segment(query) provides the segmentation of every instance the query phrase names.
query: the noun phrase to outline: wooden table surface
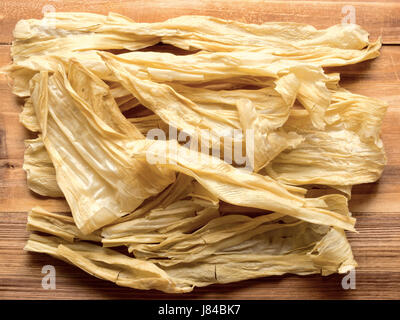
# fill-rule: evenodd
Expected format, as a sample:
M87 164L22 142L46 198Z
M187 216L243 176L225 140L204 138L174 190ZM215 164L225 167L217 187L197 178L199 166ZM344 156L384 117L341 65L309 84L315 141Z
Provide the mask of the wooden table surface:
M354 187L350 208L357 220L356 227L359 233L348 233L355 257L360 266L356 271L356 290L343 290L341 284L343 275L301 277L293 275L266 278L225 285L216 285L195 289L192 293L181 295L171 295L153 291L142 291L119 287L111 283L97 279L70 265L43 254L28 253L22 250L28 237L25 225L28 210L37 204L56 212L68 211L66 204L63 200L40 197L27 190L25 174L22 169L24 145L23 140L29 137L29 133L19 123L20 102L11 94L9 85L4 76L0 76L0 299L173 299L177 298L186 299L202 298L207 299L400 299L400 1L363 1L341 2L315 1L246 1L228 0L196 1L192 0L120 1L80 1L74 0L62 1L38 0L32 1L2 0L0 4L0 67L10 62L9 52L14 25L21 18L41 18L43 11L83 11L107 14L111 11L126 15L137 21L153 22L185 14L208 15L251 23L261 23L267 21L291 21L308 23L320 28L340 23L344 15L341 8L350 4L355 8L356 22L370 32L372 39L381 36L384 44L379 58L352 66L334 68L341 73L341 85L354 92L386 100L390 105L384 123L382 135L388 158L388 163L379 182ZM56 270L56 290L44 290L41 285L42 275L41 270L44 265L53 265Z

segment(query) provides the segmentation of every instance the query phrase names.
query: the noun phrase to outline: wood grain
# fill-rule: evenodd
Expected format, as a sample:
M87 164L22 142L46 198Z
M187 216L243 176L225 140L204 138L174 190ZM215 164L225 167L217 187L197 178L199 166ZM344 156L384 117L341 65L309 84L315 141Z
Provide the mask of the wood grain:
M328 69L341 72L341 85L354 92L386 100L390 105L383 127L382 135L388 158L388 164L379 182L355 187L350 207L357 220L356 227L359 233L348 233L355 257L359 265L356 274L356 290L343 290L341 286L342 275L301 277L291 275L252 280L226 285L215 285L204 288L198 288L192 293L181 295L169 295L154 291L140 291L121 287L95 278L72 266L43 254L29 253L22 251L28 236L26 229L26 212L37 204L57 212L63 212L69 210L64 200L39 197L28 190L22 166L24 147L23 140L31 136L19 123L20 102L12 95L6 77L0 76L0 299L185 299L400 299L400 92L400 46L389 45L383 47L379 58L352 66ZM8 44L11 40L11 32L16 21L22 18L42 16L41 10L45 4L54 5L57 10L87 11L105 13L111 11L123 13L139 21L158 21L183 14L204 14L258 23L273 20L307 22L319 27L325 27L340 22L343 3L324 1L293 1L264 3L257 1L242 2L221 0L196 2L188 1L85 1L44 1L38 0L27 3L5 0L0 5L0 42ZM400 43L400 6L398 2L384 1L377 3L370 1L352 1L356 9L358 22L374 36L382 35L385 43ZM48 264L55 266L57 274L56 290L50 291L41 288L41 268ZM0 45L0 67L10 62L9 45Z

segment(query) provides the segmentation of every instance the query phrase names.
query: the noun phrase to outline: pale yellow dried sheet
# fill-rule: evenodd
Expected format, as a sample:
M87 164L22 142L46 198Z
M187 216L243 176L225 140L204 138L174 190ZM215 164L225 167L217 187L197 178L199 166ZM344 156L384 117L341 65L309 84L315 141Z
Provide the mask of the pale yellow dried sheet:
M214 194L221 200L239 206L250 207L279 212L313 223L335 226L349 230L354 230L355 219L324 209L326 205L323 199L308 199L297 195L298 189L279 183L267 176L263 176L244 169L238 169L217 158L200 153L179 145L176 140L162 141L138 140L132 147L131 151L134 158L144 158L151 163L157 164L161 167L169 168L193 177L210 192Z
M43 196L56 197L63 197L63 194L57 183L56 176L56 172L52 162L45 147L41 136L40 135L35 139L29 139L25 140L25 147L23 169L25 170L27 177L27 186L33 191Z
M325 115L328 123L324 131L315 129L309 121L306 113L300 110L295 110L284 127L288 130L294 130L304 137L304 141L292 150L284 151L271 162L266 171L273 178L283 182L296 185L309 184L340 185L347 186L357 184L374 182L381 176L386 160L383 144L380 135L380 130L387 107L386 103L375 99L351 93L343 89L333 92L333 100Z
M75 63L71 63L68 75L62 70L49 77L44 71L34 78L32 93L32 101L41 126L44 143L56 170L57 181L69 204L78 228L85 233L89 233L134 210L147 198L158 193L174 180L174 174L149 166L146 162L130 159L125 152L125 145L134 139L143 137L139 131L123 117L110 95L106 85ZM71 74L75 77L70 82Z
M234 215L214 218L192 234L172 234L159 245L134 245L133 250L137 255L149 259L147 261L127 256L115 251L84 242L72 244L55 237L45 237L32 234L25 248L26 250L46 253L67 261L100 278L114 282L119 285L142 289L157 289L167 292L189 292L196 286L203 286L215 283L225 283L258 277L294 273L302 275L317 273L328 275L334 272L344 273L356 266L349 244L346 239L344 232L338 229L302 222L276 213L255 218ZM331 196L326 196L326 201L331 204L338 205L342 214L346 214L346 202L338 201ZM158 241L157 236L149 235L149 240ZM172 227L177 221L173 219L169 221Z
M87 13L67 13L56 12L49 13L41 20L32 19L19 21L14 31L15 42L12 49L14 54L20 58L24 58L39 54L45 55L68 51L78 51L94 49L121 49L136 50L153 45L159 42L170 44L183 49L201 49L214 52L225 51L247 50L260 51L266 54L270 53L282 59L293 59L309 61L319 65L328 66L342 65L360 62L377 56L380 45L379 41L371 44L368 40L368 33L359 26L352 24L339 24L326 29L318 30L309 25L289 22L267 22L260 25L250 24L204 16L183 16L156 23L136 23L130 19L119 14L111 13L107 16Z
M16 25L12 47L13 64L5 69L14 81L13 92L26 100L19 119L28 130L38 133L38 138L27 140L24 163L29 189L45 196L65 196L73 216L53 213L37 207L28 214L28 229L52 235L48 236L31 235L25 249L49 254L73 264L91 274L119 285L140 289L155 289L172 293L190 292L195 287L288 273L303 275L344 273L357 266L343 230L354 230L355 221L348 209L347 199L354 184L376 181L380 177L386 160L380 135L382 121L387 105L378 100L351 93L339 87L339 74L325 74L322 67L348 65L379 56L380 40L369 42L367 31L356 25L342 24L319 30L307 24L269 22L258 25L200 16L184 16L155 23L137 23L126 17L112 13L107 16L96 14L55 12L40 19L22 20ZM201 129L227 133L239 129L245 134L229 142L244 144L252 133L253 143L246 146L247 155L254 154L249 167L239 168L220 159L221 154L207 154L190 149L169 132L159 141L151 140L152 129L168 130L170 124L177 130L177 136L188 134L207 141L214 148L222 142L205 134ZM160 42L194 52L186 55L139 50ZM127 256L107 247L126 246ZM111 54L110 49L124 49L122 54ZM329 195L317 196L326 191Z

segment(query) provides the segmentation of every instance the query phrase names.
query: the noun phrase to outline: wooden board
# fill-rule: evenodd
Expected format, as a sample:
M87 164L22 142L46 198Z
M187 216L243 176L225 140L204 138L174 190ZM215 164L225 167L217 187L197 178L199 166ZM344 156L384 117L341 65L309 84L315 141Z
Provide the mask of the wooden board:
M28 190L22 166L24 146L23 142L30 134L18 123L19 102L11 93L6 79L0 75L0 299L133 299L191 299L195 298L222 299L400 299L400 97L400 46L392 44L400 44L400 3L393 1L354 1L350 3L356 8L357 22L370 32L373 37L382 36L385 43L379 58L352 66L330 69L341 73L341 84L354 92L386 100L390 105L384 124L382 134L388 158L388 164L380 181L376 183L355 186L350 208L357 219L356 227L359 233L347 233L359 266L356 272L356 290L343 290L341 284L343 275L302 277L290 275L252 280L226 285L217 285L195 289L193 293L182 295L170 295L154 291L145 292L117 286L90 276L77 268L43 254L29 253L22 251L28 236L26 229L26 212L34 206L39 205L56 212L62 212L68 209L64 201L39 197ZM0 6L0 67L10 62L9 52L12 28L20 18L41 17L44 5L52 5L59 11L86 11L104 13L111 11L122 13L138 21L157 21L184 14L196 14L209 15L249 22L260 23L266 21L293 21L310 23L319 28L339 23L342 17L341 8L348 3L321 1L274 1L267 4L260 1L180 1L67 1L63 2L38 0L28 2L3 0ZM43 290L41 284L41 268L48 263L56 268L56 290Z

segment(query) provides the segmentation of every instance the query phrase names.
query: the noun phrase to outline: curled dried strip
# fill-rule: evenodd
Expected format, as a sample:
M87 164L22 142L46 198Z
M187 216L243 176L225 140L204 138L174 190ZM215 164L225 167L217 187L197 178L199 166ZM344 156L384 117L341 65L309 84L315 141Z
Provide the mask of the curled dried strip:
M118 14L57 13L40 20L22 20L16 26L12 48L13 64L5 69L14 81L13 92L26 100L19 120L27 129L39 134L36 139L27 140L24 164L29 188L47 197L64 195L71 208L72 217L35 208L28 214L28 229L53 236L31 235L25 250L47 253L71 263L95 276L128 287L178 293L191 291L194 287L287 273L303 274L345 272L357 266L343 229L354 230L355 221L348 210L347 198L353 184L375 181L379 178L386 160L380 136L382 118L388 106L380 101L348 92L339 86L339 74L326 74L321 67L353 64L379 56L380 41L370 42L366 31L358 26L341 24L320 31L306 24L284 23L247 24L208 17L184 16L157 23L137 23ZM171 124L181 133L188 133L209 141L208 145L221 143L201 133L200 129L231 131L237 129L254 131L252 172L240 169L216 157L189 149L168 133L164 142L144 138L154 128L166 129ZM137 50L154 45L159 42L194 51L187 55ZM328 187L332 194L309 198L314 192ZM106 247L126 246L129 256ZM111 49L125 49L135 51L121 54L106 52ZM247 132L238 142L247 142Z

